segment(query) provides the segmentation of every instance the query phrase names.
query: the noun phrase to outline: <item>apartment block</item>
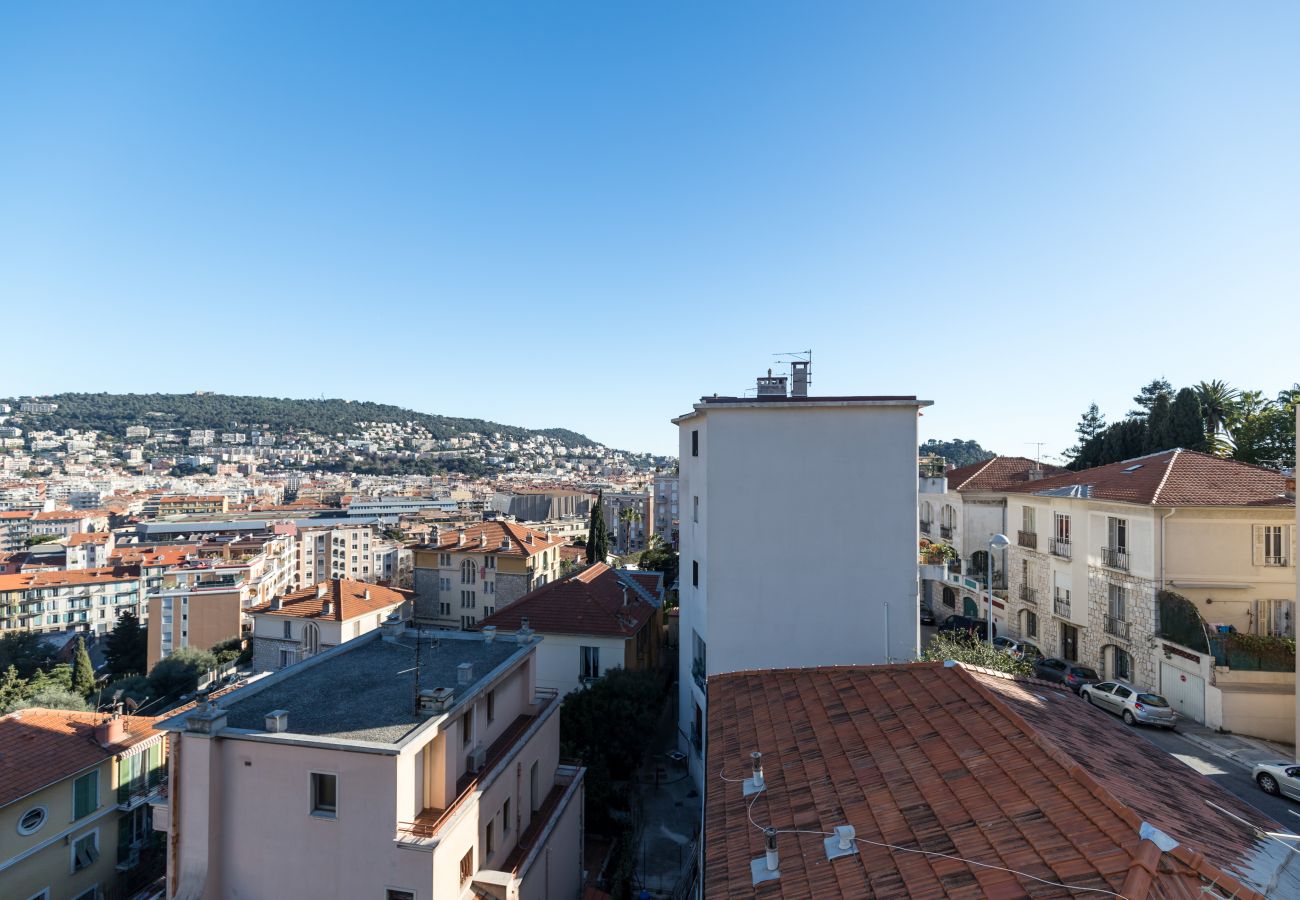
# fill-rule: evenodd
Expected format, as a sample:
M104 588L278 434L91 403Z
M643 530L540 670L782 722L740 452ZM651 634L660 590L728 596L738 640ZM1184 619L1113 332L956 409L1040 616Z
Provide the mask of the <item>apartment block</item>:
M222 495L152 495L145 502L142 514L148 517L163 517L175 515L208 515L225 514L229 508L229 498Z
M606 491L601 495L602 509L610 538L610 550L616 555L633 553L646 549L648 536L652 533L655 517L655 496L653 491L629 492L618 492Z
M436 641L392 623L161 723L172 734L171 791L155 808L168 836L167 897L201 898L298 896L431 900L436 897L577 898L582 882L583 769L559 762L559 696L536 688L537 639L527 632L514 636L443 632Z
M493 521L458 529L436 530L429 544L414 548L414 587L417 594L415 616L418 621L439 627L467 629L533 590L556 579L560 570L560 547L565 543L563 538L514 523Z
M679 729L694 778L702 782L708 678L714 674L748 669L822 665L856 665L915 659L919 643L917 570L917 415L929 403L910 396L808 396L807 364L796 363L793 391L783 376L759 378L757 397L704 396L688 413L673 420L680 432L680 628ZM769 519L773 509L781 511L780 535L762 535L755 525Z
M39 571L0 575L0 632L27 630L47 633L71 630L104 634L114 627L119 616L128 612L139 615L143 595L139 570L128 565L70 571Z
M651 490L653 497L652 535L659 537L665 545L676 548L678 544L679 516L679 477L675 474L656 474L654 478Z
M410 585L412 559L410 551L399 543L383 538L372 523L321 527L306 527L298 529L298 552L295 588L311 585L319 581L334 578L371 582L383 581L397 585Z
M179 648L192 647L206 650L223 641L244 635L247 608L253 605L250 595L251 567L243 563L222 563L205 560L188 560L165 571L160 587L147 598L148 637L147 660L149 669Z

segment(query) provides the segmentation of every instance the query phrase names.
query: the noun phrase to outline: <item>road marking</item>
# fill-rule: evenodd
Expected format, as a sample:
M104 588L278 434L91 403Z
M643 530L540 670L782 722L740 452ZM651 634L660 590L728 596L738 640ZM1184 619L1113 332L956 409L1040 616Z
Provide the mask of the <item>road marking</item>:
M1172 756L1199 773L1205 775L1227 775L1231 773L1200 757L1170 752L1171 757Z

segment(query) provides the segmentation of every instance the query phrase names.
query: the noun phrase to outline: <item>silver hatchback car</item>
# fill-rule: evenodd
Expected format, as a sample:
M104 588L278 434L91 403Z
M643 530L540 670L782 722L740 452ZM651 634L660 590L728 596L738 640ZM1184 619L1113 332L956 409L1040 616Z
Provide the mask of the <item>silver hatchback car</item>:
M1083 699L1095 706L1120 716L1128 726L1140 723L1173 729L1176 725L1176 715L1165 699L1159 695L1143 691L1128 683L1116 681L1107 681L1083 686L1080 692Z

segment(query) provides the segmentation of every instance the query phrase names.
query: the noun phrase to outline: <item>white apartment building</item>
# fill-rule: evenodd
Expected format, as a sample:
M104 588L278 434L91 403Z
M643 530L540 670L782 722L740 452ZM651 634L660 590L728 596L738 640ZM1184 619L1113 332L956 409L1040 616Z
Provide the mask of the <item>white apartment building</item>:
M675 474L658 474L654 476L652 488L653 502L653 513L652 534L658 536L665 545L676 548L678 544L679 512L679 477Z
M118 617L128 611L139 616L142 603L141 580L138 567L117 566L73 571L41 571L0 575L0 633L18 630L45 632L76 631L105 634L115 626Z
M253 671L272 671L281 669L376 629L394 612L403 621L410 619L410 603L413 593L355 581L334 579L283 595L248 609L252 622Z
M652 530L654 521L654 494L650 492L620 492L606 491L601 495L603 512L610 539L610 549L616 555L632 553L646 549L647 539Z
M577 900L583 877L582 820L584 769L559 763L559 697L536 686L536 637L444 632L433 642L393 622L160 724L171 733L169 795L155 804L155 826L168 832L167 897L200 900L233 897L376 898L380 900L421 900L492 897L525 900Z
M411 551L400 544L382 537L373 523L350 525L340 525L318 528L301 528L298 533L298 553L295 589L329 579L344 579L369 582L383 581L400 587L410 585L413 562Z
M673 420L680 432L680 626L679 733L695 779L700 781L708 675L741 670L807 666L872 664L914 659L918 653L917 580L917 414L930 403L910 396L808 397L806 364L795 363L795 390L787 395L785 378L759 378L758 397L704 397L689 413ZM779 531L763 530L773 508L782 511Z

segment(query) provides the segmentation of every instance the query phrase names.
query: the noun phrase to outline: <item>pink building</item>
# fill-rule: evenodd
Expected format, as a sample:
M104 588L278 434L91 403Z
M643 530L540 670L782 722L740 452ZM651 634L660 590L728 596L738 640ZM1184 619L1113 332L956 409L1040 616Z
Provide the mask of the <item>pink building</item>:
M396 900L486 897L524 900L578 897L582 881L583 768L560 764L557 693L536 688L536 636L449 632L418 634L395 621L164 722L172 747L170 796L156 806L156 826L169 832L167 897L180 898L307 896Z

